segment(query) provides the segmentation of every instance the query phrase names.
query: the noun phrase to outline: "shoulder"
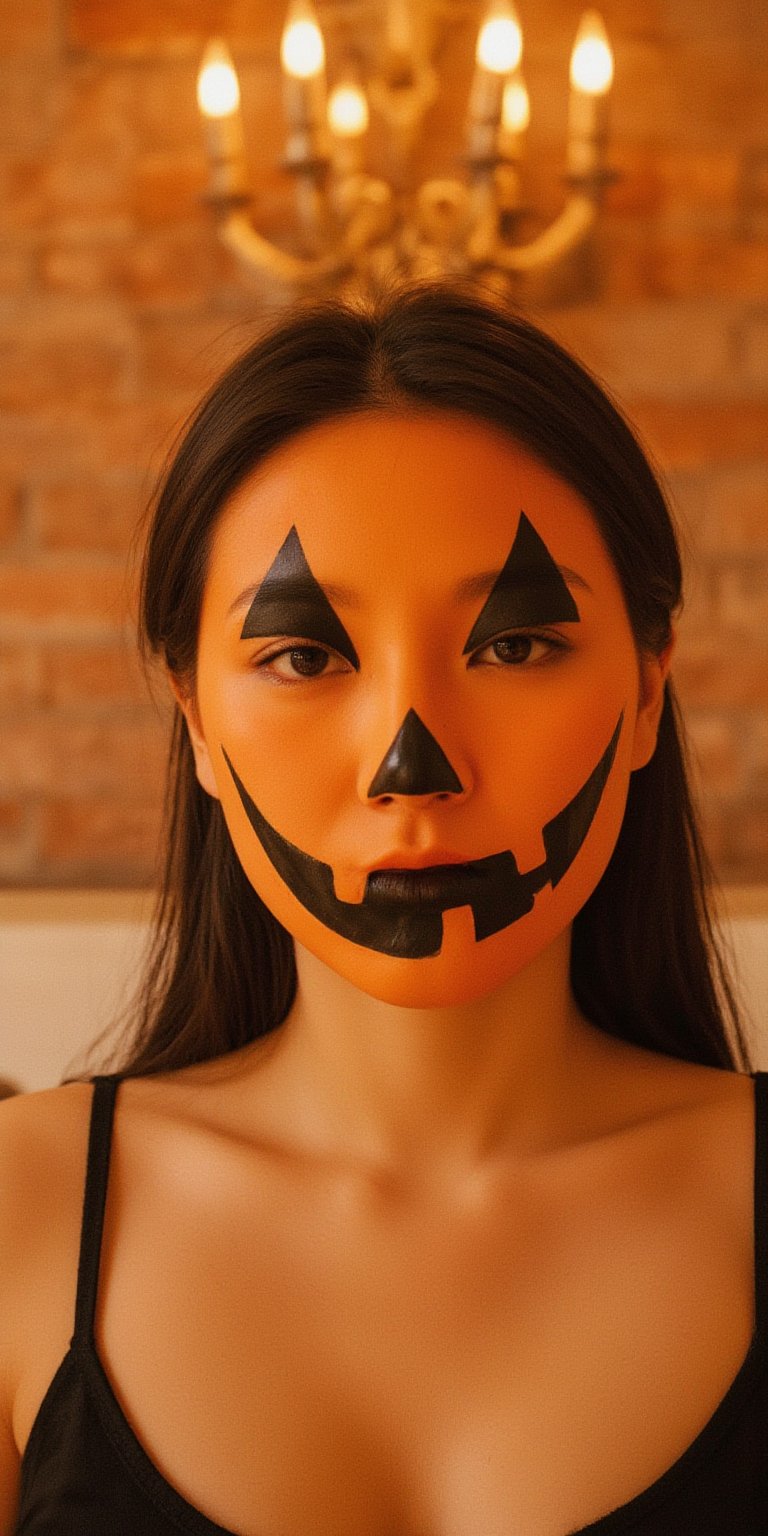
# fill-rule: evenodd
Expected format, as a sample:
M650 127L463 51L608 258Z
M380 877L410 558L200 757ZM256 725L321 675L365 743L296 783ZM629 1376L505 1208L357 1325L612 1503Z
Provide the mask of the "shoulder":
M751 1073L685 1061L623 1042L601 1053L601 1067L593 1074L581 1096L584 1105L597 1105L592 1122L600 1135L608 1134L620 1172L625 1160L629 1173L634 1167L635 1148L647 1154L649 1179L664 1188L672 1175L682 1182L693 1199L700 1190L723 1202L723 1208L743 1217L752 1201L755 1163L756 1085Z
M52 1257L57 1256L55 1273L61 1276L58 1255L77 1255L93 1087L88 1082L75 1082L50 1089L18 1095L0 1102L0 1411L8 1410L21 1366L19 1354L23 1338L23 1302L33 1280L50 1268Z
M754 1077L748 1073L656 1057L644 1089L648 1094L643 1116L651 1133L649 1144L655 1154L650 1163L662 1188L672 1180L686 1193L686 1197L712 1212L719 1212L726 1229L738 1234L749 1248L753 1235L756 1158L756 1087Z

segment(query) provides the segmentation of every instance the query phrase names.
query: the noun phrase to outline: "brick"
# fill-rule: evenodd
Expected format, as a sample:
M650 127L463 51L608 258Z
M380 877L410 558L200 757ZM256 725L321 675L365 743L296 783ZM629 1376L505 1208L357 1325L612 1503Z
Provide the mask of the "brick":
M21 237L37 233L46 223L48 208L44 182L43 164L29 155L0 163L0 197L2 201L4 223L6 230Z
M1 246L0 251L0 295L19 295L24 293L30 285L32 274L32 251L15 246Z
M752 0L719 0L716 8L707 8L700 5L698 0L675 0L675 6L666 10L667 24L665 32L671 44L682 38L694 41L707 41L722 45L722 37L742 36L751 38L754 46L759 46L760 41L768 42L768 19L764 10L753 5Z
M663 485L671 508L681 544L686 554L690 566L700 561L702 553L702 531L713 472L709 467L697 467L671 470L663 475Z
M196 154L169 153L165 152L146 154L135 160L133 176L133 207L137 219L142 226L176 225L192 216L198 210L205 191L207 175L202 153L198 150Z
M0 565L0 633L12 639L29 631L38 635L75 633L84 636L119 631L132 621L134 597L123 567L91 562L43 565L9 561Z
M718 876L724 867L727 856L727 846L729 815L722 803L702 794L697 800L698 822L706 852Z
M11 57L0 48L0 97L3 103L3 110L0 116L0 152L8 156L12 163L19 164L24 158L33 157L30 165L35 166L38 157L47 151L53 133L59 125L66 89L65 78L57 59ZM24 8L20 2L15 5L11 3L0 8L0 16L15 8L20 14ZM5 200L3 206L4 219L8 217L9 210Z
M681 551L683 572L683 609L677 620L679 644L688 643L688 637L710 632L715 627L715 598L713 574L710 563L698 558L691 549L683 546Z
M745 323L743 333L743 353L745 369L750 380L768 393L768 311L762 311L748 317ZM768 404L765 406L768 420Z
M655 141L690 151L716 152L723 144L739 146L763 142L765 106L764 65L750 29L730 37L723 28L716 38L696 39L678 33L673 50L648 39L615 38L616 74L622 88L614 114L615 135L633 141L646 141L651 123Z
M752 560L749 564L724 564L716 575L716 613L718 621L722 625L747 634L756 647L765 647L768 631L768 560Z
M732 342L733 312L727 302L650 302L643 303L581 306L560 312L553 319L552 332L617 394L631 403L635 396L674 400L729 395L739 391L735 374Z
M51 140L44 167L44 185L49 220L92 219L106 215L130 216L130 170L133 148L130 127L130 81L127 75L74 64L66 72L66 93L55 134Z
M150 701L149 686L143 674L135 644L131 643L121 646L47 646L41 649L39 698L44 707L58 709L114 710L127 706L139 706L145 710Z
M126 554L147 500L148 487L144 476L128 472L88 479L83 476L40 484L33 491L33 521L41 548L54 551L92 551L120 555Z
M610 154L611 167L618 173L616 181L606 189L604 197L604 213L610 218L619 214L622 220L631 218L647 220L650 215L656 214L661 204L664 190L660 171L661 155L648 144L619 141L611 141Z
M735 808L729 820L725 853L726 866L734 884L765 885L768 875L768 795L757 799L751 797Z
M765 451L768 397L764 400L679 402L649 398L634 398L629 414L634 425L655 458L670 469L685 468L757 456Z
M21 801L11 801L3 798L0 802L0 839L17 834L24 822L24 807Z
M37 702L39 694L39 657L35 648L24 644L12 645L0 643L0 711L18 710L23 711Z
M742 175L742 156L729 140L723 140L720 144L694 148L682 148L675 144L658 143L648 151L654 163L659 189L658 208L667 213L693 208L698 214L705 210L734 208L738 199Z
M670 233L655 242L647 258L648 283L650 291L663 297L700 298L727 296L762 298L768 290L768 244L763 238L736 240L732 230L711 231L703 230L688 234L679 232Z
M30 464L34 464L36 476L57 479L70 474L82 474L88 478L114 472L142 473L149 487L174 443L190 402L180 402L162 398L117 403L101 400L89 404L51 401L33 412L0 412L0 476L19 478L29 474Z
M674 472L666 477L678 526L693 555L699 559L733 555L768 554L768 460L750 460L726 466L710 466Z
M0 483L0 551L6 551L18 541L22 528L22 510L20 490L18 486Z
M751 726L748 743L751 796L768 800L768 717L764 709L765 695L758 703L759 707L754 709L751 716Z
M123 802L147 800L162 793L166 755L166 732L153 715L117 721L95 721L45 716L8 723L3 729L3 751L0 760L0 794L10 797L33 794L75 799L95 795L115 795Z
M696 771L702 788L710 795L736 795L746 787L746 763L736 718L712 712L689 710L685 716L685 724L694 755Z
M123 883L126 876L135 878L137 883L156 874L156 865L161 829L161 807L158 801L126 804L104 797L75 802L53 798L45 807L42 818L40 857L43 864L49 866L52 873L76 873L98 882L99 875L118 875L117 883Z
M5 58L16 54L46 52L58 47L59 42L58 30L59 8L56 0L24 0L23 4L15 0L7 0L6 4L0 7L0 51Z
M755 552L768 556L768 459L747 462L716 471L710 478L701 530L702 550L723 555Z
M63 400L87 405L127 394L132 378L134 336L131 328L113 303L105 303L77 313L58 304L45 311L44 306L20 307L0 323L0 409L25 411Z
M136 165L141 166L146 155L184 160L193 156L197 162L199 173L204 174L204 135L196 96L197 74L205 42L184 57L168 57L156 51L147 55L140 69L132 68L132 92L131 121L136 143L137 154ZM240 57L235 61L240 75Z
M159 54L180 57L200 51L209 37L221 33L222 15L219 0L199 0L191 7L188 0L131 0L131 5L105 5L102 0L70 0L67 9L67 40L72 48L99 54L117 54L130 59L156 58ZM230 41L246 42L255 47L263 46L265 32L279 40L284 20L284 0L261 0L256 12L251 0L228 0L226 8L226 34Z
M50 246L42 252L40 260L40 281L47 289L59 292L89 296L108 293L112 279L109 249L102 245L68 243Z
M25 804L23 800L0 799L0 882L7 884L22 880L26 883L34 873L38 855L36 809Z
M218 241L212 226L201 221L201 226L171 233L157 231L151 236L139 238L122 248L119 261L115 265L114 281L118 291L136 306L152 305L167 310L171 308L186 310L207 300L218 279L226 274L231 261Z
M145 394L174 399L190 408L225 368L256 337L253 323L231 324L218 317L168 319L146 315L140 323L140 352L143 364L143 390Z
M724 710L733 709L762 710L768 697L768 651L757 652L743 634L718 633L690 637L680 643L673 663L673 677L684 709Z

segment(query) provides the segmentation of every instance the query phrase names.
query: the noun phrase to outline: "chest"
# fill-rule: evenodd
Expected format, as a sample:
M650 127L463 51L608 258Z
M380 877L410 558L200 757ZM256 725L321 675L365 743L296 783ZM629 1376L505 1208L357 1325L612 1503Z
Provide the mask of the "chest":
M720 1201L717 1182L698 1179L684 1157L662 1182L655 1154L618 1179L607 1165L511 1180L488 1202L445 1208L366 1194L352 1183L306 1184L276 1174L256 1181L226 1159L197 1161L191 1142L180 1156L151 1157L155 1178L149 1182L140 1151L124 1146L114 1159L104 1237L96 1332L100 1357L124 1414L159 1471L196 1509L241 1536L354 1536L422 1536L566 1536L641 1492L681 1455L723 1398L747 1351L753 1324L752 1238L749 1203ZM27 1429L63 1351L54 1335L71 1333L71 1318L50 1305L51 1328L27 1374L19 1409Z

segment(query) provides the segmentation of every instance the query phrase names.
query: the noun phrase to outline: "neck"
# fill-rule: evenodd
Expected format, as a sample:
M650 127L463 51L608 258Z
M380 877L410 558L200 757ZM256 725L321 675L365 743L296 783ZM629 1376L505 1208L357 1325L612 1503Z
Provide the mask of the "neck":
M294 1005L279 1033L275 1066L290 1097L292 1126L323 1154L359 1162L392 1174L453 1178L491 1167L498 1158L553 1146L567 1136L580 1095L574 1095L574 1075L606 1040L578 1012L569 984L570 929L506 985L485 998L461 1006L420 1009L396 1007L365 995L297 944L298 989Z

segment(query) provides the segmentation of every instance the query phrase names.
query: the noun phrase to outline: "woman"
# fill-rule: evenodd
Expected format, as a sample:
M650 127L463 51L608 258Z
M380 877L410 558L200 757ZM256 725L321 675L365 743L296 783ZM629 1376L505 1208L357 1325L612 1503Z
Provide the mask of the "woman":
M768 1098L765 1074L753 1074L708 914L707 870L687 789L670 669L680 592L679 552L663 497L639 445L597 383L541 332L456 289L418 287L366 311L331 303L292 316L249 350L213 388L189 427L157 498L143 573L143 641L164 663L176 701L166 875L138 1026L116 1071L21 1099L0 1118L5 1186L0 1304L5 1413L3 1533L188 1532L248 1536L681 1536L754 1536L768 1527Z

